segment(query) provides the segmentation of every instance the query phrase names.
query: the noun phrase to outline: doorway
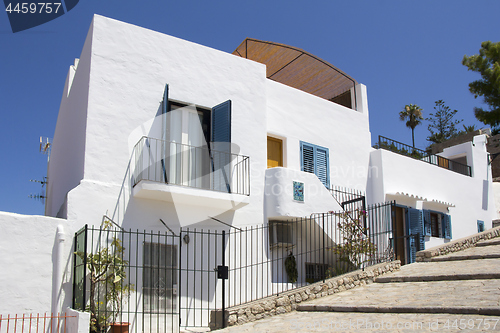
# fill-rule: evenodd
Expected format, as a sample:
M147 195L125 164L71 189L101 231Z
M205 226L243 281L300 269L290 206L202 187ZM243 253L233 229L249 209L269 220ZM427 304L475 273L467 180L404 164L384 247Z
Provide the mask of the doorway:
M192 187L209 189L210 185L210 158L207 143L207 137L209 133L210 111L201 109L191 105L186 105L171 102L170 109L166 118L167 137L165 150L167 159L167 167L166 177L168 183Z
M401 264L407 264L406 257L406 220L405 222L406 211L405 207L399 206L393 206L392 211L393 219L393 248L394 246L395 259L401 261Z

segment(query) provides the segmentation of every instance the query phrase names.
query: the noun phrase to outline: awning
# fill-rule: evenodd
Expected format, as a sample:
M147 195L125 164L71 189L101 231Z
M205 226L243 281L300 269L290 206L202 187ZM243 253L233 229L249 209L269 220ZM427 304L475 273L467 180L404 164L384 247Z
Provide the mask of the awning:
M387 195L398 196L402 196L406 197L420 201L429 202L441 205L447 207L455 207L455 205L451 203L436 199L430 198L425 197L414 194L403 192L397 192L393 193L387 193Z
M357 83L355 80L331 64L301 49L286 45L267 41L263 41L250 38L246 38L237 48L232 54L255 61L266 65L267 69L267 78L298 89L328 100L356 110L356 105L351 105L350 89L354 87Z

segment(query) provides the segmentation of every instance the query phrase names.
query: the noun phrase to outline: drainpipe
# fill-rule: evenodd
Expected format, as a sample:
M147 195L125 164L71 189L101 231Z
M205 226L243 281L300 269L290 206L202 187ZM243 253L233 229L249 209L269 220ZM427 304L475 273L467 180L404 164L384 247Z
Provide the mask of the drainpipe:
M63 226L58 224L55 243L54 247L53 258L53 274L52 297L52 304L51 311L53 316L57 316L57 314L60 310L60 305L62 290L63 264L64 243L66 239ZM52 328L54 332L57 327L57 320L52 320Z

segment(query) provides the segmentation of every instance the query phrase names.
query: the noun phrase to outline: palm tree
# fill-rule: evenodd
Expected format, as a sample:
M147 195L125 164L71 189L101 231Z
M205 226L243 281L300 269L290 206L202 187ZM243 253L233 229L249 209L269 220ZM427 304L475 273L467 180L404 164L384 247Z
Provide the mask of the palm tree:
M409 104L411 105L405 105L404 110L399 113L400 118L401 122L407 120L406 125L409 129L410 127L412 131L412 138L413 148L415 148L414 134L414 130L417 125L421 124L421 120L423 120L422 111L423 111L418 105L414 104Z

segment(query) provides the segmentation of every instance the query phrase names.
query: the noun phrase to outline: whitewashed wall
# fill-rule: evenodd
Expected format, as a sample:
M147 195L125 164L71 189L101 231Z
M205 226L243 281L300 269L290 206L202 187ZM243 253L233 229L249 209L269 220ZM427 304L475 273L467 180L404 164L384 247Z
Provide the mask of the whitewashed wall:
M366 87L362 85L356 86L357 101L359 111L351 109L279 83L267 80L267 108L268 112L267 130L269 134L284 139L285 143L284 166L294 170L301 170L300 161L300 140L309 143L329 148L330 180L331 184L362 190L366 188L369 159L371 144L366 93Z
M266 170L265 203L265 214L268 219L275 218L286 219L292 217L298 218L308 216L314 213L325 213L331 211L342 211L341 206L337 203L332 195L314 174L299 171L287 168L276 167ZM304 183L304 201L298 201L294 200L293 189L293 181L298 181Z
M484 220L486 229L491 228L491 221L495 215L495 208L491 178L491 170L488 164L486 148L482 143L484 138L476 137L474 147L471 142L449 148L447 157L466 152L468 161L472 168L473 178L424 162L381 149L375 150L371 153L370 160L371 174L368 190L369 202L377 202L395 199L401 204L420 209L431 209L446 212L450 203L449 213L452 217L452 233L453 239L464 237L477 232L477 220Z
M60 210L64 213L64 207L60 207L64 204L67 192L78 185L84 174L85 145L86 135L86 123L91 61L90 57L92 46L93 26L91 25L79 60L76 60L74 65L70 66L65 84L51 149L50 161L48 170L47 198L45 215L56 216Z
M71 305L72 286L71 282L72 278L68 259L72 254L73 239L72 234L73 223L60 219L41 216L31 216L1 212L0 217L0 267L0 301L0 315L58 312ZM53 283L57 292L53 295ZM62 233L58 239L58 230ZM57 276L57 270L62 274Z
M64 149L76 149L80 155L84 148L83 180L67 195L68 217L82 224L98 224L102 216L106 213L126 226L145 228L159 225L159 217L174 226L180 226L179 215L193 211L197 206L174 207L169 202L145 200L131 196L129 166L133 143L129 142L130 135L142 124L151 125L151 120L158 114L165 84L169 83L169 98L210 108L231 98L232 103L232 142L239 146L240 154L250 156L251 176L251 194L248 205L238 210L221 214L225 223L248 224L263 223L256 216L262 217L263 203L264 171L266 167L266 89L265 66L233 55L146 29L96 15L93 21L75 78L89 76L88 105L87 110L76 110L86 125L84 137L79 137L78 142L68 141ZM52 216L64 200L63 193L76 185L64 178L52 198L51 210ZM73 120L60 117L57 132L70 127ZM63 169L67 163L59 158L51 161L51 170ZM81 65L89 61L87 54L90 58L91 67ZM59 141L54 138L54 149ZM60 113L66 113L64 106ZM58 132L54 137L62 137Z

